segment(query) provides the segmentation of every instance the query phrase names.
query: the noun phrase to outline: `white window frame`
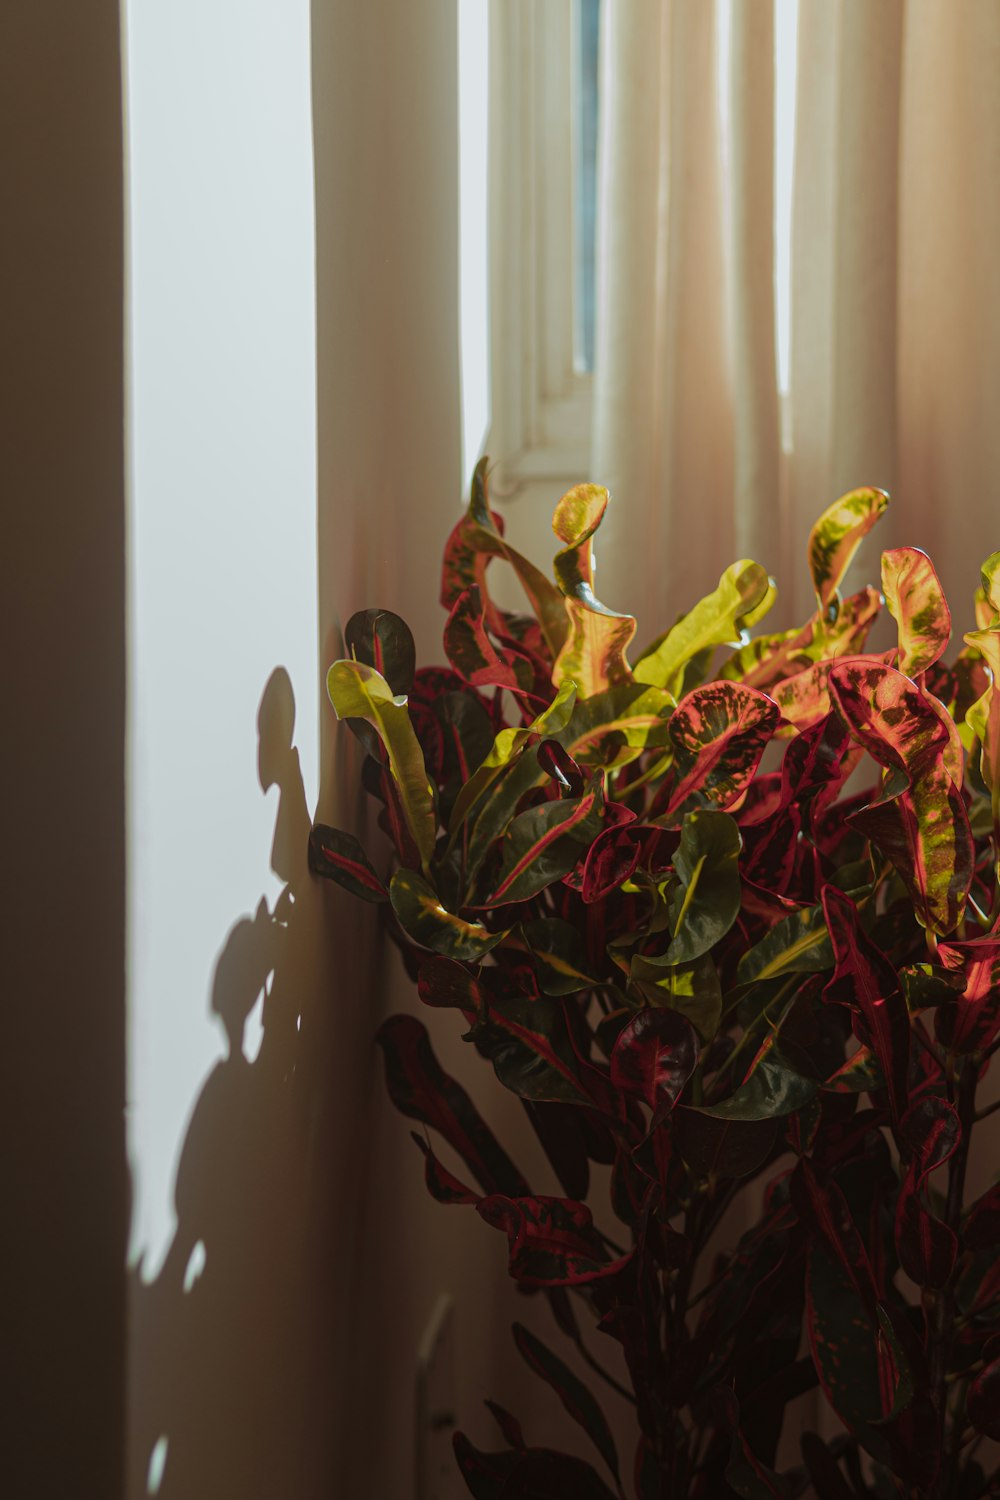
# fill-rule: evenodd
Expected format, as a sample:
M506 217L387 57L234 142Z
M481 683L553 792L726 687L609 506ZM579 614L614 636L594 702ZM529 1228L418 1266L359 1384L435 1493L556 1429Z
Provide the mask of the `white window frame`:
M576 367L575 333L576 281L574 190L577 146L574 83L578 42L576 0L490 0L489 225L491 320L491 421L486 450L495 464L491 492L501 499L514 497L532 483L545 480L580 480L589 472L592 376Z

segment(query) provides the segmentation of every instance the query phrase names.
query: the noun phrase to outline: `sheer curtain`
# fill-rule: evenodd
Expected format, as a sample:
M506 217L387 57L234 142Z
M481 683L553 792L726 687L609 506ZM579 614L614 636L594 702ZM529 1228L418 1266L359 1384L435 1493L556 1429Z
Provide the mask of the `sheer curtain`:
M772 5L725 0L613 0L605 6L593 472L619 500L602 553L602 594L612 605L637 609L648 634L714 584L722 567L737 556L754 556L778 576L786 620L809 612L803 542L816 513L846 488L872 482L895 492L887 534L925 547L939 566L960 620L970 605L980 560L997 545L1000 430L990 414L1000 385L1000 291L995 250L1000 209L1000 5L976 0L800 0L792 230L790 390L785 444L781 437L774 334L774 13ZM720 69L719 40L729 34L729 65Z

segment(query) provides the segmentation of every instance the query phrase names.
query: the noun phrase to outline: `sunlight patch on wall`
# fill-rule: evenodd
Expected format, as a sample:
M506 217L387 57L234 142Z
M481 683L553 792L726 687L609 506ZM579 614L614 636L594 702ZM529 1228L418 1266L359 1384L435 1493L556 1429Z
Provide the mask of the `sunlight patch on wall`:
M317 786L318 669L316 588L314 227L308 0L129 0L126 7L130 262L129 977L129 1149L135 1187L130 1257L154 1277L174 1231L173 1180L185 1129L204 1081L228 1047L209 1006L215 962L230 929L265 896L272 906L283 883L268 870L278 791L263 792L257 765L257 710L274 665L286 665L298 701L295 734L310 798Z

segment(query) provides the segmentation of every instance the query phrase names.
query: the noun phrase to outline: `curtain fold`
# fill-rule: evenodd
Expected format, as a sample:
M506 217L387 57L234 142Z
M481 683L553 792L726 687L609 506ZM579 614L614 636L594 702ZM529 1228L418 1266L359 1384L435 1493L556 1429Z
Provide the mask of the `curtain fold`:
M593 473L626 503L613 507L601 537L599 590L608 603L637 613L647 636L661 625L657 612L665 596L683 607L689 590L716 575L720 531L725 544L732 535L733 425L728 410L723 228L716 79L715 6L702 0L643 0L643 4L605 6L602 65L604 97L612 102L601 118L598 253L601 279L597 315Z
M774 6L721 0L650 0L626 6L608 1L603 39L598 318L592 473L617 496L602 541L601 593L609 603L640 613L640 639L694 601L737 555L753 555L777 575L782 593L775 619L789 623L808 614L813 600L804 563L806 536L817 513L845 490L864 483L888 487L896 499L880 541L920 544L933 556L964 620L980 559L997 545L1000 429L990 416L1000 381L1000 290L995 249L1000 205L1000 6L981 0L799 0L787 452L780 445L774 327Z

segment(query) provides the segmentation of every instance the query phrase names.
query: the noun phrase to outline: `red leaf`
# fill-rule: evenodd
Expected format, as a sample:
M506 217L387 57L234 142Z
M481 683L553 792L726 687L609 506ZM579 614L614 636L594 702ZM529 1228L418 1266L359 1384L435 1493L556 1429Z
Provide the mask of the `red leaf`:
M691 1024L678 1012L665 1008L649 1008L639 1012L620 1033L611 1057L611 1079L616 1087L642 1100L652 1112L654 1127L672 1110L696 1067L699 1051L698 1038Z
M498 686L515 693L532 692L536 672L527 657L511 649L496 649L489 637L486 625L486 611L478 586L472 586L461 593L454 603L444 629L444 647L450 662L465 682L477 687Z
M835 972L824 993L829 1000L849 1003L861 1013L864 1035L859 1038L873 1049L885 1078L894 1119L900 1120L907 1103L910 1042L910 1022L905 1000L900 990L895 968L862 930L856 907L849 897L831 884L822 890L822 901L836 961Z
M444 1072L435 1056L425 1027L415 1017L396 1015L384 1022L375 1036L384 1053L388 1091L397 1109L409 1118L416 1119L436 1129L465 1162L487 1193L504 1192L520 1194L530 1191L525 1180L478 1113L464 1089Z
M922 1197L929 1175L952 1155L962 1135L958 1114L948 1102L933 1095L927 1095L908 1110L901 1124L899 1135L912 1153L901 1184L896 1210L895 1237L901 1264L907 1275L920 1286L938 1289L945 1285L953 1269L958 1247L954 1232L925 1207Z
M937 1008L935 1022L937 1034L952 1051L965 1052L987 1048L995 1038L1000 1014L1000 936L989 936L962 942L938 944L939 961L950 970L963 975L965 982L963 993L952 1002Z
M632 1260L633 1252L611 1261L601 1239L594 1228L590 1210L584 1205L570 1200L547 1196L534 1197L493 1195L480 1202L477 1210L487 1223L506 1232L508 1237L510 1276L528 1286L580 1285L620 1274Z
M809 1160L803 1157L794 1171L791 1181L792 1200L803 1222L833 1253L848 1276L858 1296L875 1325L876 1321L877 1291L873 1270L863 1238L855 1223L844 1195L833 1180L822 1181Z
M429 1192L439 1202L450 1205L455 1204L476 1205L482 1196L468 1187L441 1163L426 1140L416 1132L411 1132L411 1137L425 1157L425 1181Z
M583 868L581 892L584 902L591 904L604 899L633 875L639 863L644 841L648 837L649 829L635 824L606 827L590 846Z

